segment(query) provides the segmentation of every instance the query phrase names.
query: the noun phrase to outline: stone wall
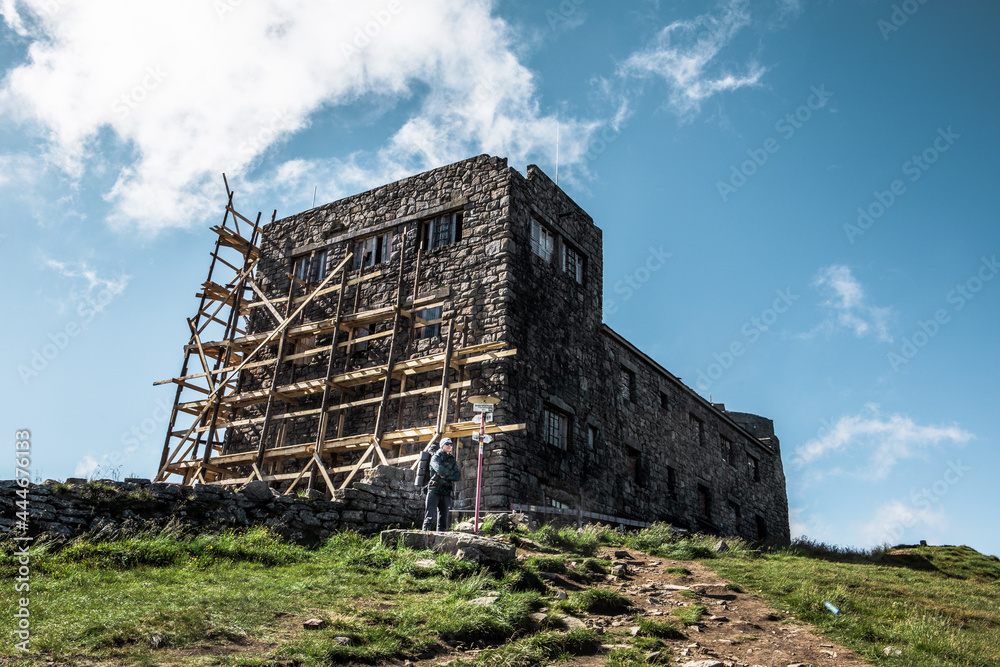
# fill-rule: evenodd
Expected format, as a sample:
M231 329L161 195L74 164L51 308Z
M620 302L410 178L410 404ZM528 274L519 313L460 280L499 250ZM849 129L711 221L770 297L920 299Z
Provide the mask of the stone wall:
M336 531L351 530L363 533L374 533L387 528L419 526L423 513L423 498L413 486L413 471L380 465L365 471L364 477L349 488L336 491L332 501L294 496L277 496L261 482L253 483L240 491L232 492L223 487L211 485L184 486L138 479L71 484L44 483L30 486L28 496L29 534L36 536L42 534L70 538L87 533L110 536L164 526L173 521L193 529L206 530L267 526L289 539L305 543L320 541ZM15 529L19 485L12 480L0 482L0 532Z
M404 293L410 295L420 225L447 211L463 214L462 240L424 252L421 258L420 295L435 293L445 299L444 315L468 319L467 344L502 340L518 350L517 355L470 368L471 393L490 393L501 400L494 417L497 424L526 424L526 430L500 434L484 453L483 506L498 511L517 503L565 506L640 520L667 521L686 528L786 540L789 536L787 505L779 445L770 420L745 413L730 413L711 404L603 323L603 234L588 214L533 164L523 176L501 159L485 155L445 166L281 220L265 227L261 272L271 296L286 296L295 259L321 250L329 253L328 266L335 266L357 240L393 230L393 256L379 267L384 274L365 286L358 301L362 309L386 305L394 296L401 258L405 257ZM464 478L456 484L456 508L471 508L474 499L477 445L460 441L455 451ZM407 401L400 421L405 427L434 424L438 397ZM371 432L375 409L351 409L343 434ZM545 259L532 249L532 224L541 225L553 240L553 257ZM560 447L548 443L546 414L564 417L566 434ZM565 269L563 250L569 247L583 262L582 281ZM411 355L443 349L443 338L413 341ZM357 363L384 363L385 350L374 344L358 356ZM325 368L325 358L296 369L296 379L319 376ZM309 437L311 422L290 428L287 444L296 444ZM471 419L471 405L458 405L459 419ZM436 386L441 378L430 375L419 381ZM381 391L380 385L355 398L367 398Z

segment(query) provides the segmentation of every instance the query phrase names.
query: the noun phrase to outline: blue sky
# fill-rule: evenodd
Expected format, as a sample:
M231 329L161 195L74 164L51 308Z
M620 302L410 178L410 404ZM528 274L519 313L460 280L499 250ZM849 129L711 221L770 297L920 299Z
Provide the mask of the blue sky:
M995 200L1000 6L971 0L710 2L465 0L314 2L180 1L153 5L122 1L0 0L0 198L0 275L5 286L0 433L31 429L34 475L44 478L109 474L151 476L159 459L172 390L151 383L175 375L213 240L207 228L221 219L226 171L240 211L287 215L326 201L482 152L506 156L518 170L533 162L555 177L558 124L560 185L594 217L605 238L605 321L704 395L733 409L772 417L782 444L794 535L859 547L924 539L998 553L1000 443L997 434L1000 241ZM13 455L0 474L13 475Z

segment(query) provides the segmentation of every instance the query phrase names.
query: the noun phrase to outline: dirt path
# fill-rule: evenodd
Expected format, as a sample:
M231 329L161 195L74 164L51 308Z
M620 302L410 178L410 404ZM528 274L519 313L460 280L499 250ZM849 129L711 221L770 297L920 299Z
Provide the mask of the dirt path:
M666 650L654 660L684 665L689 662L707 661L698 667L709 667L713 661L724 667L787 667L791 665L810 665L814 667L866 667L870 665L853 652L812 632L812 628L770 608L759 598L727 588L725 580L697 562L662 560L644 554L605 549L598 556L611 556L615 565L625 565L622 575L602 585L613 589L630 598L638 614L657 620L666 620L672 610L682 606L705 605L708 611L699 624L683 629L687 639L666 640L672 656ZM605 650L624 644L631 635L635 614L614 617L588 616L583 622L603 635ZM579 587L561 577L549 579L552 586L570 589ZM667 573L667 568L685 568L691 575Z

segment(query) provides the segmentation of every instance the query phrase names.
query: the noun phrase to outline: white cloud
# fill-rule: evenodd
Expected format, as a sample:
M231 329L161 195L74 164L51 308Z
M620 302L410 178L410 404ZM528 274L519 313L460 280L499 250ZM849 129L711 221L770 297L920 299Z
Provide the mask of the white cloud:
M76 464L72 477L88 479L96 472L99 467L99 462L90 455L89 454Z
M113 296L121 295L132 277L124 273L111 278L102 278L84 261L76 262L71 264L48 258L44 260L45 266L55 271L64 278L79 281L83 281L86 285L85 294L90 295L99 290L109 292Z
M19 6L32 17L30 61L8 72L0 90L0 113L36 129L47 159L75 179L82 179L101 162L100 151L117 144L132 156L120 169L115 183L105 194L112 224L152 230L195 223L218 209L219 172L235 176L250 173L267 150L308 126L317 112L365 100L387 109L404 102L414 109L380 150L343 159L299 164L299 168L325 170L330 179L367 185L485 151L508 156L518 165L531 159L550 162L554 156L555 116L540 111L533 74L515 56L517 37L506 23L492 14L492 0L425 0L418 5L394 0L362 0L357 2L201 0L150 3L116 0L59 3L52 0L22 0ZM581 162L589 135L598 124L563 117L561 163ZM8 25L21 25L10 0L2 0Z
M841 417L834 425L819 437L809 441L796 449L795 464L800 467L810 464L831 454L850 452L852 460L861 454L865 460L864 468L856 469L856 474L869 479L884 479L899 460L923 456L931 448L946 444L961 445L973 439L973 434L955 425L919 425L910 418L897 414L886 417L880 415L877 406L869 405L865 414ZM829 461L824 467L830 467Z
M792 538L807 538L814 541L823 542L831 542L833 529L822 517L815 514L807 514L805 508L789 506L789 520L790 534Z
M899 544L906 531L921 531L932 530L942 532L948 528L948 519L944 512L910 506L898 500L894 500L884 504L875 510L871 519L861 527L861 537L865 546L871 547L886 544Z
M670 87L668 101L672 110L683 119L689 119L700 110L702 102L714 95L757 84L766 70L754 62L747 62L742 73L724 72L715 63L720 53L750 21L749 0L730 0L727 4L722 5L715 14L705 14L688 21L674 21L659 32L654 43L628 57L619 69L620 75L642 77L652 74L662 77Z
M825 288L830 296L822 305L830 313L830 317L806 333L800 334L798 338L810 338L821 332L830 334L841 328L845 328L853 332L856 337L861 338L874 334L879 342L892 342L893 338L889 330L889 323L893 316L892 308L875 306L866 294L860 282L854 277L850 268L843 265L833 265L820 269L812 286Z
M27 36L27 31L23 22L16 8L16 0L0 0L0 14L10 29L20 36Z

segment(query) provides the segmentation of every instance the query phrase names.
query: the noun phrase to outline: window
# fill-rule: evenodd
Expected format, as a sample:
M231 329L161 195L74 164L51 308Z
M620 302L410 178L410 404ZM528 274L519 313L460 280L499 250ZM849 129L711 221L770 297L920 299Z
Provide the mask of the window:
M633 402L636 396L635 385L635 373L629 369L621 366L620 373L620 392L623 398L627 402Z
M459 242L462 237L462 228L463 216L462 211L443 215L425 222L422 229L422 244L425 249L432 249Z
M531 247L533 252L547 262L551 262L553 258L555 243L555 237L549 230L536 220L532 218L531 225Z
M641 452L631 446L626 446L626 466L629 477L640 486L643 482L643 471L641 461Z
M661 409L665 411L670 411L669 395L661 390L660 395L660 403Z
M700 514L707 518L711 518L711 491L704 485L698 484L697 490L698 492L698 510Z
M582 256L575 250L568 245L564 243L562 256L563 260L563 270L571 275L578 284L583 284L583 274L584 261Z
M735 520L735 523L738 527L740 522L741 516L741 509L739 504L731 500L728 502L729 508L733 515Z
M353 266L355 270L390 262L394 233L390 231L383 234L369 237L358 241L354 243Z
M597 440L597 429L592 426L588 426L587 429L588 440L587 442L589 450L593 451Z
M546 407L543 412L542 438L545 443L565 451L567 449L568 423L568 417L562 413L552 408Z
M301 281L308 283L314 283L322 281L326 276L328 251L327 250L316 251L310 255L305 255L295 258L293 264L293 273L295 277Z
M760 481L760 477L759 462L754 456L748 455L748 462L750 478L756 482Z
M417 311L414 313L415 319L415 339L419 340L426 338L437 338L441 336L442 309L441 305L431 308Z
M756 522L757 540L765 540L768 535L766 521L763 516L757 514L756 518Z
M671 466L667 466L667 488L670 493L675 493L677 484L676 479L676 470Z
M369 342L368 339L360 342L354 343L350 346L350 351L359 352L367 351ZM366 337L370 334L368 327L359 327L355 329L355 339Z
M704 446L706 440L705 425L703 421L693 414L689 415L691 424L695 432L696 439L698 444Z
M734 443L726 437L721 437L723 456L724 460L730 465L734 467L736 466L735 450Z

